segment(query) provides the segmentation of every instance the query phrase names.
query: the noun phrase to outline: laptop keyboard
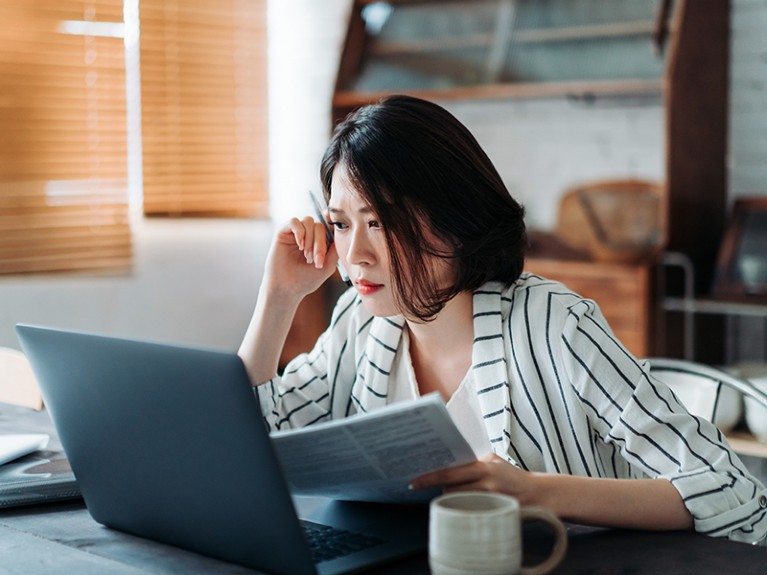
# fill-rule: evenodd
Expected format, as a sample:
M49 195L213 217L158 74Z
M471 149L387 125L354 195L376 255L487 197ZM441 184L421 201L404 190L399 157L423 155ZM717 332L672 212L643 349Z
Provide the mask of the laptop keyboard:
M340 529L329 526L302 520L300 522L303 528L305 536L309 545L313 561L317 563L334 559L385 543L384 539L362 533Z

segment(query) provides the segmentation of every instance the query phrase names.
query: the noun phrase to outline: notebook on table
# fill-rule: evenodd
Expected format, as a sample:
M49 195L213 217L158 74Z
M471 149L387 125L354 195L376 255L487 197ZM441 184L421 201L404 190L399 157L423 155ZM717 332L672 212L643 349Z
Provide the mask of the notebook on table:
M63 452L55 450L37 450L29 454L0 465L0 509L80 499L80 492L74 475Z
M51 438L52 428L46 414L34 412L34 417L30 417L31 409L24 407L0 402L0 510L14 507L79 499L80 495L74 475L55 437Z
M0 433L0 466L5 463L46 447L50 438L49 434L39 433L20 433L8 434Z
M17 331L23 349L31 363L46 404L91 517L106 526L263 571L288 575L348 573L426 549L427 542L427 517L424 508L311 500L291 497L243 363L235 353L132 340L18 324ZM326 538L344 538L346 543L321 543Z

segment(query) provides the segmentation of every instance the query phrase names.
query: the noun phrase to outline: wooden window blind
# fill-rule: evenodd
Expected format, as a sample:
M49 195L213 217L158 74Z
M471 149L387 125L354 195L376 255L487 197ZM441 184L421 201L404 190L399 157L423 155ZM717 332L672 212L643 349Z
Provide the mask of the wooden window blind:
M267 214L268 161L266 63L266 0L141 0L139 7L141 38L141 70L144 213L148 215L263 216Z
M127 193L125 63L122 33L123 11L122 0L2 0L0 10L0 273L8 273L124 267L131 260L131 240Z

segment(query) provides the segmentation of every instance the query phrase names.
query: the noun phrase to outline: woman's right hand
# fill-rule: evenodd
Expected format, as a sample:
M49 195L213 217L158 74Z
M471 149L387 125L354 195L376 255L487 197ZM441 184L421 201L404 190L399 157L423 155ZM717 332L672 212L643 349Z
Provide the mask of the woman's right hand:
M317 290L335 271L338 258L335 248L328 245L323 224L308 217L301 220L294 218L279 227L275 234L267 258L265 270L253 315L238 352L243 360L254 385L268 381L277 373L280 356L300 302L307 295Z
M328 246L324 225L310 217L301 219L293 218L279 227L275 234L267 260L264 280L268 288L274 295L291 296L299 299L319 288L335 271L338 258L334 245Z

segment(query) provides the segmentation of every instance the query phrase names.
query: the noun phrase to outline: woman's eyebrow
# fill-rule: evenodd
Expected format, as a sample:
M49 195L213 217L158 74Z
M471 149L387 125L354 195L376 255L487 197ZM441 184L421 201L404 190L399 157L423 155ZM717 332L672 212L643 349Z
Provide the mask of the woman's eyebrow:
M332 207L328 207L328 213L336 215L345 215L345 210L338 208ZM357 213L364 214L370 214L374 213L370 207L366 206L357 210Z

